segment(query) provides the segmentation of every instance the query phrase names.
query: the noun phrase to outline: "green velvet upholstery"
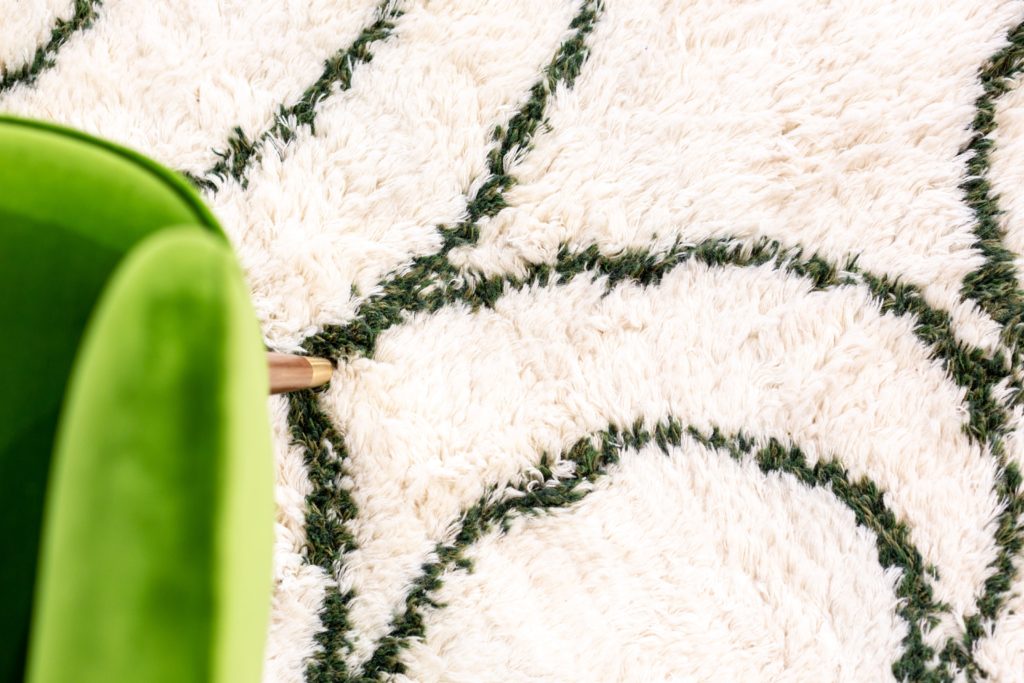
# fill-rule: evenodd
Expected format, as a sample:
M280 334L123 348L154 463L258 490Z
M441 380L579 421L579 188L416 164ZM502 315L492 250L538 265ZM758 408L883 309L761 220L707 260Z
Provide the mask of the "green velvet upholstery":
M254 313L232 251L222 242L198 230L178 229L152 236L130 253L109 284L90 323L72 375L56 447L44 529L37 600L30 646L29 682L36 683L134 681L178 683L192 681L258 681L269 606L273 533L272 473L266 406L268 383L265 357Z
M196 480L210 496L201 506L188 505L195 515L211 513L203 533L215 535L219 551L194 534L194 572L208 572L222 584L227 571L239 569L221 550L237 543L226 535L224 510L240 505L241 490L223 479L234 472L240 415L226 405L236 399L245 405L253 434L249 459L262 483L243 489L257 496L262 512L250 523L270 534L269 445L260 440L268 434L264 361L251 356L260 339L248 301L239 301L240 277L216 220L184 179L130 150L55 125L0 116L0 351L3 373L0 391L0 491L6 510L0 523L0 681L21 681L32 605L41 519L54 444L68 380L86 327L115 269L146 239L175 225L176 241L193 232L196 264L175 250L175 271L167 271L167 286L204 268L215 270L225 292L199 291L183 290L179 293L209 317L219 310L229 317L197 328L175 308L164 323L161 312L122 293L122 299L150 317L134 320L107 307L107 319L118 319L120 328L93 333L89 365L109 363L104 353L111 349L134 354L115 387L141 399L129 403L102 389L101 382L80 378L76 402L68 403L71 414L87 414L94 425L65 429L62 451L83 480L59 484L84 524L109 523L116 508L97 508L94 520L82 503L96 494L78 487L99 487L108 475L99 444L112 462L153 458L151 477L169 476L154 505L170 505L189 470L174 470L167 462L172 447L182 448L175 455L193 465L195 459L217 467L217 479ZM146 583L145 568L158 561L180 570L185 557L168 557L186 546L154 538L154 546L141 546L121 527L122 545L90 526L90 533L66 547L47 545L54 557L69 552L83 569L82 577L62 576L75 591L90 592L81 581L98 581L108 569L139 570L135 586ZM172 356L189 351L198 365L161 368L164 393L147 384L157 350ZM270 549L265 538L239 550L246 561L254 561L251 550L263 553L253 572L269 581ZM51 599L40 588L37 600L55 615L65 608L86 609L63 593ZM184 524L181 534L199 533L200 517L176 520L168 507L158 508L164 525ZM226 650L237 651L231 637L216 633L222 640L207 656L207 668L215 668ZM81 669L71 679L40 665L35 680L90 680ZM131 425L146 425L165 437L162 445L141 438L136 431L122 432ZM221 609L238 596L214 583L209 596ZM240 343L250 376L242 377L227 350ZM119 627L97 625L96 638L106 638L133 621L122 613ZM136 276L143 285L156 285L162 264L150 261L148 277ZM69 632L35 631L44 643L62 643ZM207 406L212 412L175 412L177 400ZM126 609L142 609L141 593L126 593ZM166 374L180 371L190 384L176 387ZM253 601L262 610L270 596L264 585ZM73 650L64 661L82 663L82 650ZM176 680L214 680L205 668L202 677L180 676ZM252 656L258 668L263 633ZM164 422L149 406L169 411ZM258 413L251 406L250 393L261 401ZM158 328L167 338L145 337ZM250 627L261 628L258 609ZM221 331L223 338L197 337ZM134 663L142 653L125 652ZM140 385L133 395L129 379ZM130 680L159 680L138 675ZM161 557L137 557L152 551ZM200 671L192 661L190 674Z

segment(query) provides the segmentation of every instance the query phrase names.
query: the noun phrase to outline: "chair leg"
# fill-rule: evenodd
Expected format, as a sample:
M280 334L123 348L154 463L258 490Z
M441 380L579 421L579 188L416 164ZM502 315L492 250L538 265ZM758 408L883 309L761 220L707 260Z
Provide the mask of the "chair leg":
M285 393L319 386L329 382L334 368L330 361L324 358L310 357L269 352L267 356L268 362L271 394Z

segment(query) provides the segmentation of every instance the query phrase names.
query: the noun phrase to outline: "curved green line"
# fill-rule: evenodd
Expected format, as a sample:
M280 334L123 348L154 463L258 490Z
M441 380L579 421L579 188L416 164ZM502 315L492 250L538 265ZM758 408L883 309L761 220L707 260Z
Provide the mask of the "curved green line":
M991 57L979 71L978 77L984 92L975 102L975 116L971 125L972 136L968 145L960 153L971 155L967 165L967 179L961 186L967 204L973 210L977 223L974 231L977 238L974 246L985 258L984 264L965 278L961 292L963 297L977 302L985 312L1002 326L1004 341L1014 352L1014 363L1019 364L1024 338L1024 293L1020 288L1012 252L1004 246L1005 235L998 221L1000 213L997 199L988 180L991 162L990 154L994 144L992 136L996 129L995 111L997 99L1011 90L1011 79L1024 69L1024 22L1008 33L1009 44Z
M1011 79L1024 71L1024 21L1008 33L1009 44L994 55L979 69L978 77L984 93L976 100L971 141L962 152L969 153L968 178L961 186L967 204L974 212L976 220L974 247L985 257L982 265L964 279L961 297L974 301L1002 327L1001 337L1011 351L1011 366L1016 374L1024 360L1024 294L1021 290L1013 254L1005 245L1005 234L999 224L999 199L988 180L996 121L996 100L1011 90ZM1020 525L1024 514L1024 494L1020 490L1021 474L1017 466L1007 458L1001 436L990 439L991 450L1002 470L996 492L1005 509L1000 518L995 542L1001 551L994 564L996 571L986 579L983 593L977 601L977 613L966 617L966 635L960 643L949 643L942 653L942 661L953 663L966 671L970 677L986 675L973 660L973 648L987 630L985 622L992 624L1003 609L1008 594L1018 574L1013 562L1024 548L1024 528ZM1017 405L1024 397L1024 392L1017 383L1008 401L1008 405ZM999 426L1002 433L1008 431L1006 424Z
M280 105L273 124L251 140L240 126L234 127L223 150L215 153L221 158L201 175L183 173L196 187L215 193L219 188L219 182L228 177L246 186L249 167L258 162L267 143L272 140L285 145L294 138L301 127L314 128L318 105L333 94L346 91L351 87L353 66L371 62L373 58L372 46L392 35L396 22L404 13L398 0L385 0L377 7L375 20L361 31L353 43L337 52L325 61L322 73L291 106Z
M412 640L426 637L424 611L444 608L433 596L443 583L444 574L456 568L469 568L472 564L465 551L495 528L503 534L515 516L568 507L586 497L593 489L588 485L608 475L608 469L619 461L619 452L656 444L666 455L670 446L680 446L687 436L707 448L726 452L737 461L752 458L764 473L778 472L794 477L806 486L828 488L855 516L857 523L875 534L879 564L884 568L899 568L903 574L895 592L901 600L897 612L909 626L901 655L891 666L896 679L918 681L951 679L947 672L927 666L936 653L923 642L923 634L948 607L935 601L926 577L934 574L910 539L910 527L885 506L883 490L865 476L854 480L838 460L822 460L810 466L800 449L770 437L757 447L758 441L742 434L726 435L716 429L707 434L671 418L647 429L639 422L626 429L614 425L580 440L558 460L569 460L575 464L573 476L558 479L551 470L554 461L545 454L538 465L539 478L530 478L511 488L516 495L498 495L509 487L491 487L475 504L461 513L461 526L452 543L439 543L435 550L438 560L426 563L405 598L405 608L354 680L363 681L382 680L385 675L406 673L400 656Z
M356 517L358 510L349 492L336 484L343 475L344 462L348 455L343 439L321 408L315 390L288 393L289 409L288 418L293 443L302 447L304 463L312 488L306 499L305 529L307 538L305 562L321 567L332 578L343 554L355 549L355 539L344 525ZM320 649L306 664L306 679L311 682L346 680L348 668L338 652L352 650L352 642L349 636L348 605L353 596L352 592L341 593L336 581L331 581L319 613L321 628L313 638Z
M805 258L801 248L786 248L776 241L761 239L752 242L726 238L713 238L694 244L675 246L660 253L634 249L614 256L602 255L595 245L576 253L563 246L554 264L534 264L521 276L503 275L477 280L459 273L447 260L444 252L423 258L426 277L420 270L400 275L385 284L383 295L365 303L354 320L343 326L330 326L305 340L303 347L312 354L342 359L372 355L380 333L401 322L409 312L434 312L453 303L463 303L474 309L493 306L507 291L536 285L545 286L585 273L605 277L610 286L625 280L642 285L654 284L679 264L692 260L713 266L728 265L743 267L772 264L778 269L809 279L816 289L859 284L865 285L884 311L899 316L912 315L916 319L915 334L943 364L953 382L966 389L969 417L968 434L979 443L988 443L1004 429L1009 415L995 398L994 386L1000 382L1017 383L1007 368L1007 361L998 353L992 356L955 338L949 313L928 304L917 286L859 269L853 258L841 266L815 254Z
M54 66L57 53L72 35L90 27L97 14L97 7L102 4L102 0L75 0L73 15L67 19L57 19L51 31L49 40L46 44L38 46L31 60L16 69L11 70L4 68L0 74L0 94L19 84L32 84L42 72Z
M355 541L343 525L358 514L354 500L335 484L343 472L347 454L343 440L319 405L315 391L291 393L289 417L294 442L303 446L304 459L314 489L307 498L307 559L332 575L343 554L355 548ZM531 88L527 100L513 116L505 128L497 127L494 133L494 146L488 157L488 178L467 204L467 212L474 220L495 214L504 206L503 194L514 182L504 165L509 154L525 152L542 122L550 94L559 84L572 85L589 53L586 40L595 26L602 7L602 0L585 0L570 24L571 35L560 45L540 80ZM348 667L338 653L353 647L348 635L348 607L353 593L342 594L336 585L331 585L320 613L322 630L314 637L321 649L307 662L306 677L310 682L348 680ZM441 228L446 245L441 253L423 259L421 269L410 276L432 279L451 248L476 234L476 222L469 222L450 229Z
M772 264L776 268L809 279L816 290L860 283L868 288L885 313L915 318L914 334L929 348L931 357L941 362L949 378L965 391L965 401L969 420L965 431L973 441L989 448L999 466L995 491L1004 506L997 519L995 571L985 580L983 595L977 599L974 614L962 615L968 626L962 639L950 639L939 654L942 662L964 671L971 677L985 675L973 656L973 644L985 633L982 620L996 617L1014 580L1013 558L1021 549L1023 531L1018 527L1024 505L1024 494L1019 492L1021 476L1018 466L1005 458L1003 440L1009 429L1007 409L998 401L995 387L1004 381L1016 393L1021 386L1001 354L989 355L956 339L949 314L928 304L917 286L896 279L860 270L853 259L841 267L817 255L805 259L800 248L784 248L776 241L760 240L753 243L724 239L710 239L695 245L677 246L660 255L638 250L610 258L601 254L595 245L576 254L563 247L554 265L533 265L521 279L502 276L467 285L457 280L450 297L474 307L492 307L507 289L548 284L587 273L606 277L609 285L628 280L640 284L654 284L678 264L692 259L713 266L730 265L744 267Z
M491 308L511 289L563 284L578 276L603 278L608 288L624 281L646 286L655 284L680 264L693 260L711 266L756 267L766 265L808 279L816 291L842 286L865 286L884 311L900 317L911 316L915 319L915 335L929 348L931 357L941 362L952 382L964 388L968 420L965 431L975 443L1000 445L1009 415L995 398L995 384L1011 380L1005 359L997 354L992 357L955 339L949 314L928 304L916 286L861 271L852 259L840 267L816 255L805 257L799 248L784 249L778 242L763 239L750 243L739 240L711 239L695 245L679 245L659 254L636 250L613 257L602 255L595 245L578 253L562 248L554 265L532 265L522 277L498 276L478 281L450 278L421 290L415 310L433 312L453 303L463 303L472 309ZM939 669L929 668L927 661L936 654L922 644L908 643L909 657L899 663L908 680L946 680L952 677L948 670L952 663L971 674L983 674L974 661L970 649L962 650L968 631L960 638L950 639L942 649ZM339 338L350 345L344 349L353 355L371 355L377 336L347 338L343 332ZM1013 519L1011 510L1005 510L999 517L1001 526ZM377 662L391 661L387 648L378 653ZM365 348L353 345L353 340L371 341ZM963 652L956 660L947 654ZM306 346L322 354L320 346ZM1012 477L1015 470L1011 465L1006 474Z
M840 266L817 255L803 258L801 248L783 248L779 243L766 240L749 243L723 238L675 248L661 255L641 250L604 258L594 246L578 253L563 247L555 264L534 264L523 278L499 277L474 281L449 263L447 256L453 247L475 243L479 236L478 218L494 215L505 206L504 193L515 182L505 171L491 167L493 178L477 194L468 209L469 220L451 227L442 225L443 246L439 252L413 259L410 266L383 283L381 294L362 303L355 319L344 325L328 326L302 344L309 352L338 359L372 355L378 336L412 312L435 311L445 305L460 302L474 307L491 306L509 288L549 283L588 271L615 281L629 280L641 283L655 282L670 268L690 258L712 265L750 266L770 263L793 274L810 279L818 289L859 283L867 287L885 312L915 317L915 335L932 350L932 357L941 361L949 377L964 390L969 419L966 431L975 442L987 446L1001 468L996 492L1005 507L999 518L995 542L1000 551L993 574L985 581L985 590L976 607L977 614L964 615L968 628L962 640L950 639L939 655L946 672L952 664L972 677L985 674L973 660L972 646L983 633L982 618L992 620L1000 611L1015 574L1012 560L1022 548L1021 514L1024 510L1024 497L1016 492L1022 479L1017 466L1006 459L1002 441L1008 429L1008 412L995 397L995 386L1002 381L1011 388L1011 402L1024 394L1015 370L1020 358L1016 334L1005 332L1021 318L994 314L986 305L983 292L1005 264L979 270L987 275L974 278L975 291L965 286L964 297L975 299L1004 328L1004 340L1011 341L1012 359L997 353L991 356L956 339L948 312L928 305L917 286L892 277L859 270L855 258ZM991 59L981 74L987 92L996 92L999 75L1020 67L1021 27L1012 34L1013 45ZM978 248L991 253L999 244L990 240ZM528 138L517 149L529 149ZM979 113L984 107L984 98L978 100Z
M679 264L693 260L712 266L750 267L771 264L776 268L810 280L816 290L858 285L865 286L886 313L915 319L914 335L929 348L931 357L941 362L950 380L964 389L968 420L965 430L970 439L1001 453L1003 434L1007 431L1008 413L996 398L995 386L1001 382L1016 383L1007 367L1007 360L997 353L993 357L956 339L949 314L928 304L917 286L859 270L854 259L840 266L817 255L804 257L801 248L783 248L778 242L761 239L753 243L726 239L710 239L695 245L678 245L660 254L637 250L614 256L603 256L595 245L577 253L563 247L555 264L532 265L522 277L502 275L477 281L459 277L444 255L425 257L442 261L431 266L446 275L419 281L415 288L402 287L368 303L356 320L343 327L327 330L307 340L304 347L312 353L342 358L372 354L380 333L401 321L408 311L434 312L455 302L474 308L491 308L507 291L537 285L551 285L580 275L604 277L609 286L625 281L653 285ZM942 661L973 674L982 674L968 645L977 639L969 629L962 639L950 639L941 652ZM1015 551L1016 535L1003 533L1007 528L1014 532L1019 506L1009 503L998 517L997 543L1001 557ZM999 476L1001 500L1010 500L1016 489L1006 488L1021 476L1013 463L1006 463ZM1007 591L1005 574L1000 570L986 581L986 586ZM402 274L388 286L405 285Z

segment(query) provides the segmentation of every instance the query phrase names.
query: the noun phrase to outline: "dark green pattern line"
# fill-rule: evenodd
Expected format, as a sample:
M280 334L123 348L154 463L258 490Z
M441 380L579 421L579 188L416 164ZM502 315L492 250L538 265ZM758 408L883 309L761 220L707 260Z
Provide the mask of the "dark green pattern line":
M535 285L546 286L587 272L606 277L610 286L626 280L643 285L656 283L675 266L690 259L709 265L757 266L769 263L786 272L810 279L816 290L863 282L886 313L915 318L914 334L930 349L930 355L941 362L951 380L964 389L969 419L964 431L976 442L988 447L1000 466L995 492L1005 506L998 516L995 540L998 552L994 573L986 579L984 595L977 601L974 614L963 616L968 626L962 640L949 639L939 655L944 667L955 666L971 679L985 674L974 660L973 645L984 632L983 619L995 618L1014 579L1013 559L1021 548L1020 514L1024 506L1024 497L1018 491L1022 476L1017 465L1005 459L1003 440L1008 428L1008 412L996 398L996 385L1005 380L1020 391L1001 354L989 355L956 339L949 313L928 305L919 288L912 284L860 270L853 259L840 267L815 254L805 259L800 248L784 248L776 241L761 240L749 245L735 240L711 239L696 245L678 246L658 256L644 251L627 252L617 257L606 257L594 246L576 254L563 247L554 266L534 264L524 278L494 277L469 287L456 284L450 293L436 293L427 299L430 311L445 304L444 298L465 303L472 308L492 307L508 289ZM927 668L924 662L918 662L921 669Z
M315 390L288 393L289 409L288 416L293 443L302 447L304 460L312 489L306 500L306 561L322 568L330 576L336 576L343 554L355 549L355 540L344 525L356 516L357 508L349 492L340 485L345 461L348 456L344 441L321 408ZM332 581L320 613L322 628L314 638L321 649L307 662L306 677L312 683L340 680L347 674L347 667L341 655L342 651L351 651L352 644L349 638L348 604L352 597L351 593L341 593L336 582Z
M246 186L248 169L260 160L264 149L270 141L283 145L294 139L300 128L307 127L314 132L318 105L331 95L350 90L354 66L371 62L375 45L391 36L396 22L403 14L400 0L386 0L377 8L374 21L362 31L351 45L338 51L325 61L322 73L293 104L280 106L273 124L251 140L240 126L234 128L223 150L215 152L220 159L200 176L185 172L185 176L196 186L210 192L216 192L221 182L228 177Z
M488 156L488 178L467 204L468 221L451 228L440 227L444 245L440 253L416 259L410 272L391 281L413 283L415 278L435 279L451 248L468 240L475 240L478 230L474 221L496 214L504 205L503 194L514 182L504 164L509 154L519 155L527 150L534 134L543 121L549 95L558 84L572 86L588 54L586 38L593 29L601 7L600 0L591 0L583 3L569 26L573 32L559 47L540 80L531 89L526 102L512 117L504 128L498 127L494 133L494 145ZM308 558L333 575L337 572L343 554L355 548L354 539L344 530L344 521L354 518L357 511L351 497L340 489L340 478L347 455L343 442L320 407L314 391L291 395L289 419L294 440L303 446L313 488L307 502ZM315 638L321 649L307 663L306 678L309 683L329 683L352 680L341 651L350 651L348 612L352 594L333 589L328 595L320 613L322 629ZM379 315L364 306L359 313L363 319ZM400 316L400 309L391 309L392 300L376 310L386 310ZM326 450L325 439L332 444L333 456Z
M738 462L751 458L763 473L780 473L794 477L808 487L824 487L854 513L857 523L874 533L880 566L900 569L902 574L896 593L901 600L898 612L908 626L901 655L892 665L893 674L898 680L921 681L947 680L944 673L926 666L936 653L923 642L923 632L934 625L948 607L936 602L926 577L936 575L935 568L927 565L910 539L910 527L885 506L883 491L866 476L853 480L838 459L821 460L811 466L798 448L769 437L760 448L755 440L742 434L726 436L717 429L705 434L693 427L685 428L679 420L669 418L648 430L639 422L626 429L613 425L606 430L578 441L560 459L574 463L573 475L557 478L552 469L555 460L543 454L535 474L512 488L516 495L504 495L494 486L460 516L460 527L452 542L436 545L436 559L426 563L406 596L405 607L358 676L358 681L380 681L389 675L406 673L400 656L413 640L426 638L425 611L444 607L435 597L448 571L473 568L466 551L490 531L507 532L512 518L571 507L593 491L589 485L606 476L624 450L638 450L652 443L667 454L689 437L709 449L725 452Z
M495 144L488 156L488 178L467 203L467 220L452 226L439 226L443 242L439 252L415 258L407 269L385 281L381 286L382 292L362 304L354 320L348 324L328 326L304 342L303 347L312 354L336 357L370 353L380 332L400 322L405 314L424 309L425 294L430 290L442 291L441 283L457 278L458 272L448 261L448 253L457 246L475 243L479 236L478 220L494 216L506 206L504 194L516 182L506 167L506 159L520 156L529 150L534 136L543 121L549 97L559 83L572 87L589 53L586 40L597 22L603 4L597 0L585 2L570 24L575 33L562 44L540 80L531 88L528 100L510 120L507 126L495 129Z
M362 315L344 327L328 329L307 339L304 346L309 352L338 359L372 355L378 335L401 321L405 312L435 312L447 305L462 303L473 309L492 307L507 291L534 285L546 286L586 273L606 277L610 286L625 280L642 285L656 284L665 274L683 262L693 260L710 265L757 266L770 263L790 273L809 279L816 288L822 289L843 284L864 283L885 312L916 317L915 334L932 350L933 356L943 361L952 380L966 389L970 418L968 433L982 444L991 440L1006 423L1007 414L995 398L994 384L1009 378L1005 360L999 353L991 356L956 339L949 314L928 304L917 286L860 270L853 259L840 266L816 254L805 258L801 248L783 248L779 242L763 239L753 242L714 237L693 245L678 245L660 254L637 249L614 256L604 256L595 245L577 253L563 246L554 264L533 264L523 277L502 275L476 281L452 276L439 283L420 278L420 286L386 289L387 315ZM378 313L373 300L369 312Z
M971 155L968 162L968 179L960 186L976 218L975 232L977 239L974 245L985 258L981 267L966 277L961 292L963 297L974 301L1002 327L1001 337L1011 352L1011 366L1017 374L1024 358L1024 294L1021 290L1012 252L1005 247L1005 234L999 223L999 200L989 181L997 100L1013 88L1012 79L1024 70L1024 22L1012 29L1008 36L1009 44L991 57L978 72L983 94L975 101L975 116L971 125L972 137L965 151ZM962 642L947 644L941 658L964 670L970 680L986 676L973 660L972 653L975 646L1001 612L1017 574L1013 561L1024 547L1024 527L1020 524L1024 513L1024 495L1020 490L1021 474L1017 466L1008 460L1001 435L989 439L990 449L1002 469L995 491L1006 510L999 517L995 541L1000 552L994 564L995 571L986 581L976 614L965 615L966 633ZM1016 384L1007 404L1015 406L1024 396L1020 384ZM1002 433L1009 430L1005 424L998 427Z
M914 317L914 334L929 348L931 357L941 362L950 380L964 389L968 420L964 430L974 442L1000 449L1009 414L996 398L995 385L1010 378L1006 360L999 353L991 356L956 339L949 314L928 304L919 289L912 284L862 271L852 258L841 266L814 254L806 258L800 248L783 248L778 242L762 239L753 243L716 237L694 245L678 245L660 254L637 249L614 256L602 255L595 245L576 253L563 246L554 264L533 264L522 277L497 276L477 281L451 278L418 290L416 297L405 302L406 310L433 312L458 302L474 310L493 307L508 291L533 286L553 286L579 276L604 277L608 288L624 281L646 286L656 284L675 267L690 260L713 266L754 267L769 264L777 269L808 279L815 289L822 290L840 286L864 285L886 314ZM305 347L322 355L354 356L371 355L379 333L401 320L384 319L372 335L346 337L345 332L328 340L314 336ZM943 666L955 665L971 675L982 673L974 661L970 647L964 647L969 631L962 641L949 640L940 654ZM1016 518L1012 505L1001 513L996 541L1001 551L1014 552L1014 535L1004 535L1004 530L1012 530ZM1021 477L1015 465L1007 464L1000 480L1010 485ZM927 658L904 663L907 670L930 670ZM998 585L1008 579L998 572L986 582Z
M694 245L676 246L659 256L643 250L627 251L617 256L603 256L595 246L575 253L563 245L554 264L532 264L524 277L498 276L478 280L463 278L442 254L425 257L409 272L393 278L384 285L384 295L366 302L354 320L343 326L331 326L308 338L302 346L311 354L343 359L372 355L379 335L405 318L410 312L434 312L451 303L464 303L473 308L492 307L505 291L533 284L545 285L589 271L608 277L611 284L626 279L642 284L651 284L679 263L692 259L711 265L761 265L772 261L791 273L810 278L817 288L863 281L886 312L917 317L916 335L943 360L952 379L967 390L971 419L969 433L981 443L992 442L1006 424L1007 414L995 398L994 385L1004 379L1016 384L1006 369L1006 361L999 353L989 358L983 351L956 340L949 314L928 304L917 286L860 270L853 258L841 267L817 255L804 259L800 248L783 248L779 242L765 239L752 243L726 238L712 238Z
M1019 366L1024 320L1024 295L1019 286L1012 253L1004 245L1004 232L1000 226L998 200L988 179L991 164L992 136L996 128L995 112L997 99L1012 89L1011 79L1024 69L1024 22L1009 33L1009 44L988 60L979 71L979 79L984 93L975 101L975 116L971 126L972 138L962 153L969 153L968 178L961 186L968 205L973 211L977 221L975 246L986 259L981 267L966 277L961 292L964 297L978 302L982 309L1002 326L1004 342L1013 350L1015 367Z
M1012 559L1021 547L1019 521L1022 505L1016 493L1021 475L1015 466L1006 462L1001 441L1007 429L1007 412L995 398L994 386L1001 381L1009 381L1015 401L1022 387L1006 368L1019 366L1019 309L997 308L1020 293L1005 294L1013 268L994 221L988 223L996 232L986 237L983 224L978 245L989 261L965 283L963 296L974 299L1004 328L1004 341L1010 346L1014 357L990 356L956 340L948 313L928 305L917 287L889 277L860 271L852 260L840 268L817 256L803 260L798 249L785 250L770 241L746 246L731 240L714 240L659 256L638 251L606 259L594 248L573 254L563 248L555 265L534 265L524 279L501 277L466 283L447 259L448 252L458 245L475 243L479 234L477 219L495 214L505 206L504 193L514 182L499 165L512 147L488 157L493 177L468 205L468 220L453 227L442 227L443 245L439 253L414 260L409 270L385 282L381 295L363 303L356 320L346 325L329 327L303 344L308 351L341 359L372 354L379 333L401 322L408 312L433 311L459 301L472 307L491 306L506 290L531 284L549 284L587 271L604 275L612 283L626 279L641 283L656 282L665 270L690 257L711 265L757 265L773 261L780 268L812 280L819 287L859 283L866 285L887 313L915 316L915 334L932 349L933 357L941 361L952 380L965 389L969 420L965 430L972 438L988 447L1003 468L997 492L1007 507L1000 516L996 542L1001 551L974 616L967 617L967 630L962 640L951 639L941 651L939 669L929 664L934 655L912 646L898 664L907 680L949 680L953 665L972 680L984 674L973 660L972 647L983 632L983 620L996 617L1014 577ZM985 106L991 113L991 101L1005 85L998 84L1020 66L1021 32L1019 28L1012 34L1012 46L993 58L981 74L989 100L979 99L975 130L985 130ZM995 204L979 204L977 198L987 196L989 190L973 181L964 185L972 205L982 218L996 216ZM977 169L987 168L987 140L976 137L971 145L983 153L981 167L972 162L972 175L984 179ZM374 657L388 662L387 642ZM532 126L521 149L527 149L536 125Z
M71 36L90 27L97 15L97 8L102 4L102 0L75 0L73 14L67 19L59 19L54 23L48 42L37 47L31 60L14 69L4 68L0 76L0 94L19 84L31 85L41 73L55 65L56 55Z

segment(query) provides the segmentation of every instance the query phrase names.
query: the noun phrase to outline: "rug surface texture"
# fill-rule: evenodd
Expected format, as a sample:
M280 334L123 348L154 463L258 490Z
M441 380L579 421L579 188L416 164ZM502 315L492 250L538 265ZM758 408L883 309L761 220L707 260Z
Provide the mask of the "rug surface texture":
M270 683L348 681L1024 681L1024 487L1024 3L1019 0L649 0L75 0L0 0L0 110L60 122L129 145L191 178L221 220L243 265L268 347L338 360L329 388L270 399L276 442L275 586L263 678Z

